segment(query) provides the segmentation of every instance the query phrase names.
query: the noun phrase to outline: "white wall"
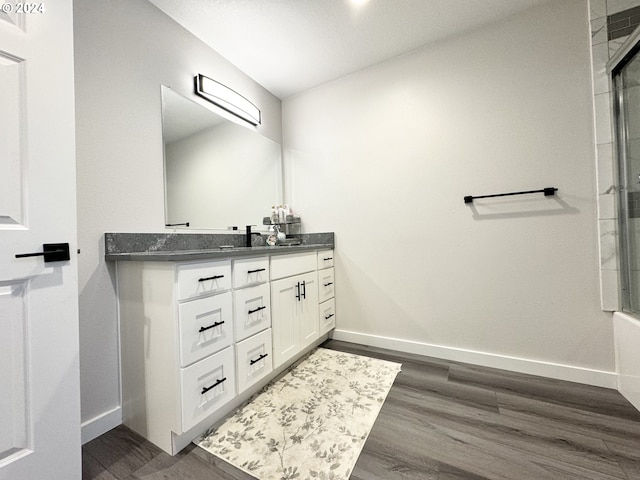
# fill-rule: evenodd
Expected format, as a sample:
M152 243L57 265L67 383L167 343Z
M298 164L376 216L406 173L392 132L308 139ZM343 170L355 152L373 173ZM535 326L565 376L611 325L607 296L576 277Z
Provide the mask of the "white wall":
M104 262L103 233L107 231L164 232L163 157L162 153L160 84L167 85L185 95L191 95L193 74L203 73L239 91L261 108L263 116L262 134L276 141L281 142L281 102L145 0L111 0L107 2L76 0L74 6L78 197L78 219L80 310L81 378L83 436L86 440L106 427L119 424L119 360L114 267Z
M596 383L615 385L611 316L601 311L599 300L593 117L587 1L563 0L548 3L482 29L419 50L283 101L283 134L285 149L285 198L302 216L306 231L336 231L338 329L366 342L380 337L399 339L398 348L411 344L438 346L432 351L467 352L503 359L502 366L517 369L527 362L565 368L556 375L588 381L589 372L595 371ZM536 189L551 186L559 188L558 197L528 196L477 201L473 209L463 203L463 196ZM553 375L553 368L538 371Z

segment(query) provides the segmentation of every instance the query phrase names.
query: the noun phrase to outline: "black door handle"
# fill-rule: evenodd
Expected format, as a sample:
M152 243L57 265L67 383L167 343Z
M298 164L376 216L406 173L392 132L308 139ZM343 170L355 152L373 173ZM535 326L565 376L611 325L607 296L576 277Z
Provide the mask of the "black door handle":
M44 256L44 263L60 261L66 261L70 260L69 247L69 243L57 243L53 244L43 244L43 251L41 252L20 254L16 254L14 258L23 258L27 257Z
M300 293L300 282L297 282L296 289L296 291L297 289L296 298L299 302L301 298Z
M305 299L306 299L306 281L303 281L302 284L303 289L302 294L302 298Z

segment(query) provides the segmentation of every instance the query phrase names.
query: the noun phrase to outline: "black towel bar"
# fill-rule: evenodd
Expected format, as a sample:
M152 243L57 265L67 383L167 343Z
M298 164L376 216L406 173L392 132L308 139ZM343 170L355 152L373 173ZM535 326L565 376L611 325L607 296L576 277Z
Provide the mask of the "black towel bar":
M547 187L543 189L527 191L515 192L508 193L496 194L477 196L464 196L464 204L473 203L474 199L488 198L495 197L512 196L517 195L537 193L544 193L545 196L553 196L558 189L554 187Z

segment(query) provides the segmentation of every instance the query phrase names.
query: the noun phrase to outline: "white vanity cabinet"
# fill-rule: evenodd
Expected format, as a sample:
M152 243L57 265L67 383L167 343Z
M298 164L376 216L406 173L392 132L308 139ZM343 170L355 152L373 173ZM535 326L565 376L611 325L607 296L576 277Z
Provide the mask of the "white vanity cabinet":
M317 258L315 252L278 256L271 259L271 302L272 300L274 366L278 367L293 357L309 345L319 338L317 270Z
M121 331L122 401L123 423L170 454L175 454L208 428L228 414L312 347L320 343L322 335L328 330L324 318L333 304L332 275L332 265L320 269L318 250L306 249L298 253L285 253L279 250L254 256L229 256L223 259L189 261L130 259L117 262L117 282ZM319 284L319 270L323 284Z
M335 280L333 256L333 250L322 250L317 252L318 278L318 296L319 306L318 310L319 316L319 334L323 335L334 329L336 324L335 307Z

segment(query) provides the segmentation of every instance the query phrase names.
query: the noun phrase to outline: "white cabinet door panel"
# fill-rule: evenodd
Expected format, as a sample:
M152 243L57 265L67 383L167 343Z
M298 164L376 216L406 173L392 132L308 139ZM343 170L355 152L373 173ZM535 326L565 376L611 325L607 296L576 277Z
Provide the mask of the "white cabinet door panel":
M230 291L226 293L194 300L179 305L179 326L181 367L184 367L209 355L230 346L233 340L232 313L232 296Z
M318 289L317 285L318 281L317 272L313 272L299 276L301 287L301 299L299 303L299 323L300 349L304 349L319 338L318 305Z
M269 279L269 261L268 257L262 257L258 258L253 258L237 260L233 260L233 288L240 288L251 285L255 285L267 282Z
M329 268L334 266L333 250L324 250L317 252L317 266L318 270L326 268Z
M327 268L329 269L319 270L318 273L318 299L320 303L334 297L334 268Z
M320 335L324 335L331 330L336 327L335 306L335 300L336 299L332 298L324 302L319 305L319 313L320 331Z
M178 266L178 300L184 300L213 293L225 291L231 289L231 263L228 261L186 264Z
M180 374L181 394L182 432L186 431L204 419L232 399L235 395L235 372L233 347L228 348L182 370Z
M238 379L238 394L242 393L248 388L267 375L272 371L272 337L271 330L268 329L241 342L236 345L236 364Z
M271 312L270 291L269 284L263 284L258 286L234 291L234 321L235 337L236 341L240 341L253 335L271 326Z

